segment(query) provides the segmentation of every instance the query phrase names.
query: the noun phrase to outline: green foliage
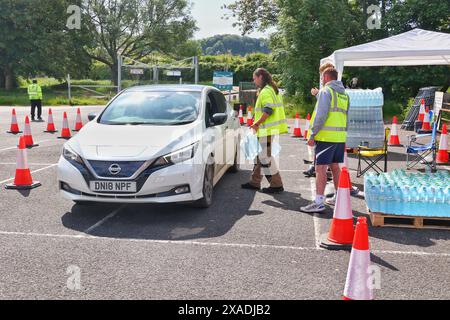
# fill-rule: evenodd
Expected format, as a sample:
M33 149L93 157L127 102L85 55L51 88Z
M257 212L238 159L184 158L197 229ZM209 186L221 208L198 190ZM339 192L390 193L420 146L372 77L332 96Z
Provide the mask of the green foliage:
M123 0L119 1L113 0L91 0L85 2L83 6L83 17L91 38L90 45L84 47L87 54L93 59L109 66L114 83L117 83L117 64L119 52L123 56L138 60L154 52L163 52L167 54L176 54L179 47L192 37L196 29L195 22L192 18L189 5L187 0Z
M201 40L200 41L201 47L203 54L208 55L218 55L230 53L233 55L237 55L244 56L248 54L255 53L270 53L267 41L263 39L258 39L247 37L243 37L236 35L216 35L216 36Z
M70 4L75 4L80 1L58 0L0 0L0 87L6 87L10 89L17 84L14 77L21 75L28 77L32 77L38 74L45 74L56 77L62 78L69 72L80 76L86 71L90 61L82 52L83 33L71 36L65 26L67 20L66 11Z
M275 59L279 63L281 71L281 82L289 94L298 96L308 103L313 101L309 93L311 87L320 85L318 70L321 59L328 56L338 49L378 40L417 28L449 33L450 29L449 17L450 1L418 0L399 1L395 0L351 0L347 1L333 0L321 1L307 0L237 0L233 4L227 6L232 16L237 17L238 23L244 34L257 30L263 30L268 26L277 26L277 32L271 36L271 45ZM362 81L363 87L370 88L383 87L387 100L399 101L400 105L405 105L410 97L415 96L420 87L429 86L443 86L444 91L450 87L450 73L448 67L430 66L429 67L381 68L345 68L344 80L357 77ZM382 27L379 31L367 29L367 8L372 4L380 5L382 14ZM397 110L393 104L386 109Z

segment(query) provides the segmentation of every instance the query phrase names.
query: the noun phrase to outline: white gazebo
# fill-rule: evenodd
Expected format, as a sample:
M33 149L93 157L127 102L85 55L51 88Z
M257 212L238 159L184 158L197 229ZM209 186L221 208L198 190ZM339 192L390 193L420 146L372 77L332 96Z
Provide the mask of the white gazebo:
M414 30L384 39L335 51L332 55L321 60L321 64L328 62L333 63L339 72L339 80L341 80L344 67L396 66L444 65L450 65L450 34L435 32L419 29Z

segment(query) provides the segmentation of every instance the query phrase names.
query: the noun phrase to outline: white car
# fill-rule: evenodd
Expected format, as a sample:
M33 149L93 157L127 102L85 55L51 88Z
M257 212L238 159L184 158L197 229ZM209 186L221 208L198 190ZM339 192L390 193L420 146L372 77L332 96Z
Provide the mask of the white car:
M208 207L212 204L213 188L226 171L237 172L239 168L240 136L240 127L236 112L230 106L221 92L213 87L181 85L177 86L144 86L127 89L116 96L99 115L89 114L90 122L75 136L65 144L58 165L58 182L61 195L79 204L94 202L121 203L159 203L192 202L200 207Z

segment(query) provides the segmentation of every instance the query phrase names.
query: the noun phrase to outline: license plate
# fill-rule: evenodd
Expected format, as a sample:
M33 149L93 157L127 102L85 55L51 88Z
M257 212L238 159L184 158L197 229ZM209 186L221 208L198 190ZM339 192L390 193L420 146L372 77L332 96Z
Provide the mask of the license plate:
M136 193L137 191L137 187L136 182L118 181L91 181L90 183L90 187L92 191L97 192L113 192L120 193Z

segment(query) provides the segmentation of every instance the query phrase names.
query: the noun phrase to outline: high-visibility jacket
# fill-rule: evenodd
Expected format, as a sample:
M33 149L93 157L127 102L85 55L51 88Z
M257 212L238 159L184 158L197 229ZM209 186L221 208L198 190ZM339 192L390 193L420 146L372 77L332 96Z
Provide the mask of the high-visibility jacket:
M282 98L280 94L277 95L274 90L270 85L268 85L262 89L258 97L255 108L255 120L259 120L262 116L264 112L264 108L271 108L273 112L259 127L257 135L259 137L263 137L282 134L288 133L288 126L283 103Z
M320 131L315 135L314 140L316 141L338 143L345 143L347 139L347 119L349 107L349 96L345 93L340 93L334 90L330 86L325 86L324 90L328 90L330 93L332 98L331 100L331 104L327 119L324 125ZM313 124L316 116L319 100L317 103L311 119L311 124ZM309 131L309 138L311 134Z
M37 84L32 84L28 86L28 91L29 99L32 100L42 100L42 91L41 87Z

